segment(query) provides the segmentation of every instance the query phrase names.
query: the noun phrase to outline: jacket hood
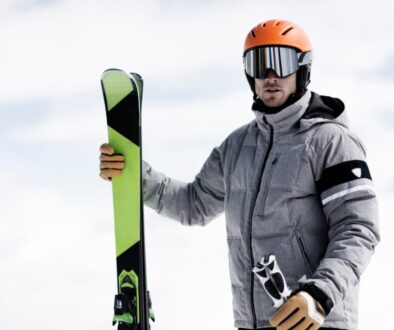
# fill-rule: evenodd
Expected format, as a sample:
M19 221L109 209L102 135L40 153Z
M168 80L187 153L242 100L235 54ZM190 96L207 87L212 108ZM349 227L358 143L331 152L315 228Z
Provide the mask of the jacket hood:
M308 128L316 124L324 122L333 122L348 128L349 122L345 110L345 106L343 102L338 98L320 95L316 93L312 92L308 108L306 110L302 116L300 123L301 128Z
M295 127L301 131L308 129L314 125L326 122L332 122L348 127L348 121L345 110L345 105L340 99L327 96L322 96L313 92L308 91L299 100L276 113L272 114L254 110L254 112L258 126L262 129L266 128L268 123L273 126L276 131L287 131L290 129Z

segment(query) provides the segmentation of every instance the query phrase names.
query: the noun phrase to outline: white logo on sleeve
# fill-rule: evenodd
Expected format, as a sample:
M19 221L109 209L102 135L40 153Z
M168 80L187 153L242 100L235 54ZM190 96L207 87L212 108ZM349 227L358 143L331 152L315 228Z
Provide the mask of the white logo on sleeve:
M357 168L352 169L352 172L356 177L361 178L362 174L362 172L361 168L357 167Z

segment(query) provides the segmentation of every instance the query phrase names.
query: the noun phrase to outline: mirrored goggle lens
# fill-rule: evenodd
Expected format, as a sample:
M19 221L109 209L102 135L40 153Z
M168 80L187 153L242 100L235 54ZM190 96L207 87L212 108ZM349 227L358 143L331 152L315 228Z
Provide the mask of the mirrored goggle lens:
M280 77L285 77L292 74L298 70L299 64L297 53L295 49L286 47L261 47L249 50L244 57L244 67L247 74L254 78L264 78L270 68L272 70Z

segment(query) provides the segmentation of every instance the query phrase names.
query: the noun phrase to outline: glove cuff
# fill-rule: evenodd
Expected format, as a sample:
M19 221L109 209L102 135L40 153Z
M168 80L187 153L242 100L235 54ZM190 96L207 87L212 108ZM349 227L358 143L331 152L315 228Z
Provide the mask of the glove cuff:
M326 316L329 314L333 307L333 303L331 299L320 289L312 282L310 283L306 283L300 286L300 288L294 292L293 293L292 295L296 294L301 291L307 292L314 299L320 304L324 311Z

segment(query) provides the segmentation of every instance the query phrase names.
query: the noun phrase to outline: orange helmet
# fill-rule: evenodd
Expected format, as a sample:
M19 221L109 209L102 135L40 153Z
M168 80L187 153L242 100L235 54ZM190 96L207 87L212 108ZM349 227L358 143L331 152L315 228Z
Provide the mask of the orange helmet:
M296 48L299 52L307 52L312 50L310 41L306 33L298 25L286 20L269 20L259 24L252 29L247 35L244 46L244 55L249 49L264 46L284 46Z
M306 33L297 25L289 21L273 19L256 25L247 35L244 45L243 59L246 76L255 97L254 78L265 78L269 70L273 70L281 78L285 77L297 72L297 90L300 95L305 92L306 88L310 81L310 73L312 58L312 49L310 41Z

